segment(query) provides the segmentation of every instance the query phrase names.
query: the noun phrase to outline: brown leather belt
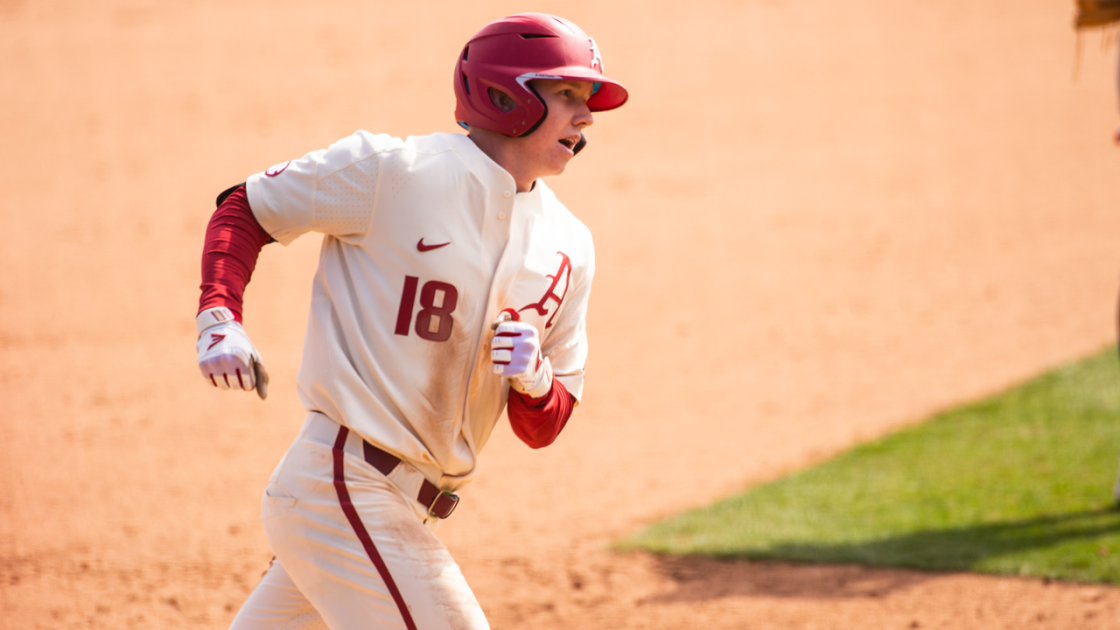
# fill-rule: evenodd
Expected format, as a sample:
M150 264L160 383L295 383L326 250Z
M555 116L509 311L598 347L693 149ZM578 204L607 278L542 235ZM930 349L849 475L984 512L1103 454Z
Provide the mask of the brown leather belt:
M445 519L450 516L455 509L459 501L459 497L453 493L441 490L425 478L416 499L422 504L427 507L429 516L441 519ZM401 463L401 459L362 440L364 460L387 477Z

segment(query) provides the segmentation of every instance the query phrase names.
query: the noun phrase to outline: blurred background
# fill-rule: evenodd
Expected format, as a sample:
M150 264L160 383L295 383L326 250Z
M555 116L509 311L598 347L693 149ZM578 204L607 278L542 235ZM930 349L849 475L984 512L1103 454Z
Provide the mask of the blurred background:
M555 446L533 453L501 425L459 510L440 530L496 626L663 627L681 604L637 605L661 584L641 558L612 556L603 546L644 523L780 475L952 404L991 393L1041 370L1099 349L1114 339L1120 153L1109 140L1117 124L1116 51L1089 32L1076 76L1073 3L1046 1L782 0L671 2L330 2L185 0L84 2L0 0L0 387L5 409L0 432L0 628L225 627L271 557L259 523L259 493L303 420L294 385L319 237L265 248L246 298L245 323L273 376L270 399L215 391L198 378L194 348L201 242L217 193L249 175L363 129L402 136L454 130L453 59L470 36L493 18L528 10L558 13L576 22L598 41L608 74L628 86L632 100L620 110L597 115L588 149L550 186L595 235L598 267L589 323L592 347L584 402ZM1105 492L1115 471L1100 471Z

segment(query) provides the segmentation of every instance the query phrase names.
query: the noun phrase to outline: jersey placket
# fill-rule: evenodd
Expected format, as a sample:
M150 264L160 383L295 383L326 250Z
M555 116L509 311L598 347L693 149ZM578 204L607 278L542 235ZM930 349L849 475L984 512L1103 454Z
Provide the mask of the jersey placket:
M471 408L470 401L481 388L486 387L486 382L492 375L479 373L479 365L489 365L489 354L481 356L492 333L490 324L500 311L508 306L502 302L507 299L517 275L524 263L527 226L531 223L531 214L539 205L540 190L529 193L515 194L512 186L506 187L491 188L491 202L483 222L483 237L484 247L499 247L504 243L488 289L484 319L475 342L475 359L468 374L467 403L464 408L463 436L476 452L481 448L481 444L474 444L471 428Z

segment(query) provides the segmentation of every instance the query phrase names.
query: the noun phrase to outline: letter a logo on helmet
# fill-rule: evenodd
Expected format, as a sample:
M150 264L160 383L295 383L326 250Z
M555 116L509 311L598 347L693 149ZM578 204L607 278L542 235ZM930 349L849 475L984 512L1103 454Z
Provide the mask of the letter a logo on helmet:
M591 68L596 69L601 73L605 71L601 54L593 37L589 37L589 39L592 55Z
M477 127L516 137L525 136L537 128L547 114L547 106L529 83L533 79L588 81L594 84L593 94L587 103L591 112L606 111L620 107L628 100L628 92L623 85L603 75L603 58L595 41L573 23L557 16L540 13L524 13L505 17L487 25L470 39L459 57L455 70L456 119L464 128ZM505 92L518 106L505 113L491 102L489 89Z

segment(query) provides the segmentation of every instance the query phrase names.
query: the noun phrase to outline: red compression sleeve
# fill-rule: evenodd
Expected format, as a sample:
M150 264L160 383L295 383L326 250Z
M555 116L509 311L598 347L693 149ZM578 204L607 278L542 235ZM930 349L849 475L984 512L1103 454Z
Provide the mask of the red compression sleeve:
M549 445L555 441L570 417L574 407L574 399L559 380L554 379L550 393L540 398L534 399L511 389L509 394L508 414L514 433L525 443L533 449L538 449Z
M260 252L271 236L259 225L250 208L245 188L241 186L226 198L212 216L207 228L202 259L202 279L199 311L214 307L225 306L232 311L237 321L241 321L243 293L253 273Z

